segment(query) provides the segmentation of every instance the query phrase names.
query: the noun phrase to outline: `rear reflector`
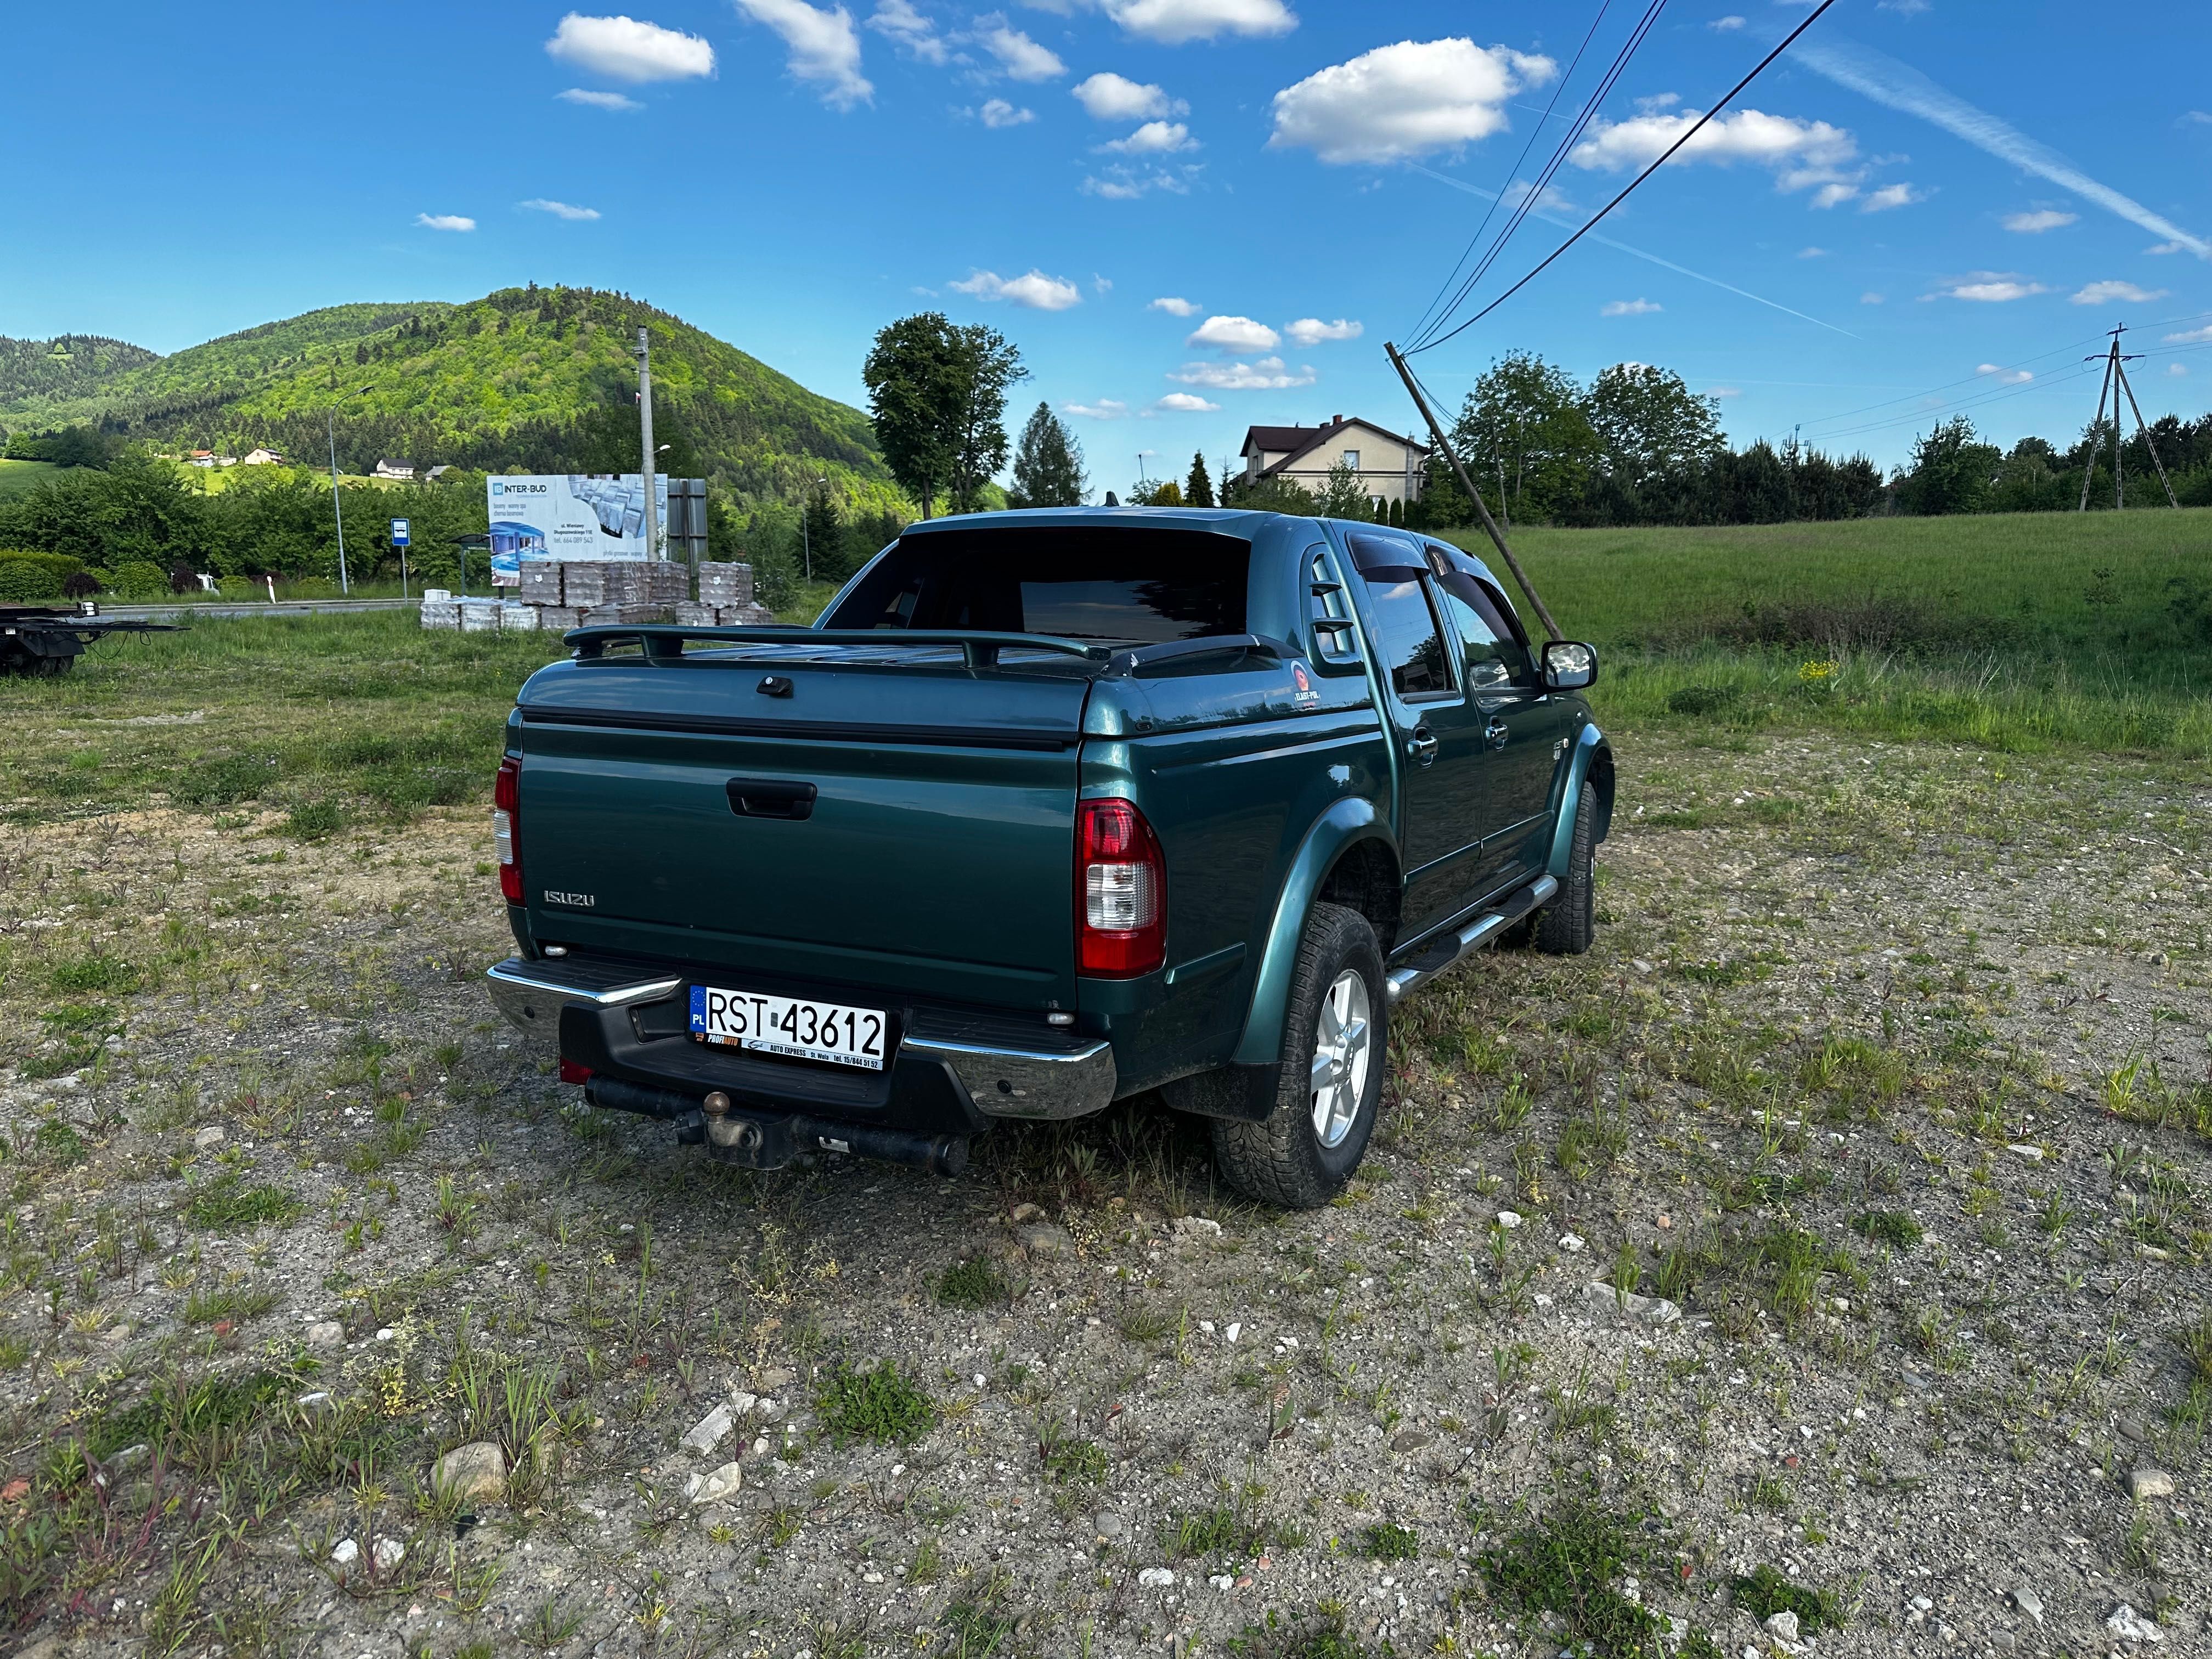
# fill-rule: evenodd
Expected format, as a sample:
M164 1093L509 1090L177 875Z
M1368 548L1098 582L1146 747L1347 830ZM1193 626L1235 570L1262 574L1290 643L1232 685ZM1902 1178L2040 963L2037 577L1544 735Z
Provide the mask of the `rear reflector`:
M1166 908L1164 859L1159 842L1137 806L1125 799L1107 798L1082 800L1079 813L1077 890L1079 974L1093 977L1133 978L1155 971L1164 962Z
M589 1082L594 1074L592 1069L563 1056L559 1061L558 1076L561 1083L580 1085Z
M525 901L520 859L519 759L509 757L501 759L495 779L492 819L494 844L502 894L508 903L520 905Z

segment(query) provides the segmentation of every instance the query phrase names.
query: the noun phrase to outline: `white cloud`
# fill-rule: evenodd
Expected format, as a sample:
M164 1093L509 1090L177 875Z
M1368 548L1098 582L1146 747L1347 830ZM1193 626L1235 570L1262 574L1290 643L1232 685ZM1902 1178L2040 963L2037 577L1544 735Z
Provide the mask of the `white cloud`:
M2172 344L2212 343L2212 324L2193 330L2169 334L2162 337L2164 343Z
M1035 112L1026 107L1018 107L1005 100L994 98L987 101L977 112L986 128L1001 129L1025 124L1035 120Z
M2006 216L2002 222L2006 230L2021 234L2037 234L2061 228L2077 222L2079 216L2070 212L2046 209L2017 212Z
M1828 257L1830 251L1817 246L1808 246L1800 251L1796 257L1801 259L1812 259Z
M1312 384L1316 377L1310 368L1302 367L1297 372L1290 371L1279 357L1270 356L1247 362L1194 362L1186 364L1181 371L1169 374L1170 380L1212 390L1279 390Z
M1035 82L1054 79L1066 73L1065 63L1054 52L1024 33L1008 27L1002 19L978 21L992 22L981 37L983 45L996 57L1006 73L1013 80Z
M2189 371L2186 366L2179 362L2169 364L2166 373L2170 376L2186 376Z
M1915 15L1930 9L1930 0L1878 0L1877 9L1908 16Z
M517 204L520 209L544 212L566 221L575 222L597 221L602 216L599 210L548 198L533 198Z
M1285 325L1285 335L1293 344L1309 348L1322 343L1346 341L1360 337L1364 332L1364 325L1357 320L1340 319L1329 323L1315 317L1293 320Z
M1722 400L1737 398L1744 395L1742 388L1723 386L1717 386L1706 389L1699 395Z
M1647 114L1662 112L1680 104L1682 99L1679 94L1669 92L1635 99L1635 105L1639 112Z
M1664 309L1661 304L1640 298L1632 301L1615 301L1606 303L1601 309L1601 316L1611 318L1640 316L1656 313Z
M1990 303L2010 302L2051 291L2044 285L1999 273L1983 272L1924 297L1930 298L1947 297L1970 302Z
M1055 313L1071 308L1082 302L1078 285L1064 278L1050 276L1034 268L1030 273L1007 280L989 270L976 270L967 279L950 283L951 289L987 301L1004 301L1028 308Z
M1064 412L1097 420L1115 420L1128 415L1128 404L1119 400L1102 399L1095 404L1067 403L1061 406Z
M1984 363L1978 366L1975 372L1978 375L1996 377L1997 385L2017 385L2027 383L2035 378L2032 372L2023 368L2008 370L1999 365Z
M2148 255L2156 256L2172 255L2185 251L2184 244L2177 240L2171 240L2149 246L2145 252Z
M1297 26L1297 18L1279 0L1099 0L1107 15L1127 33L1170 45L1216 38L1224 33L1250 37L1269 37L1289 33Z
M789 52L789 72L799 80L821 83L823 101L843 110L872 99L873 86L860 72L861 46L850 13L842 5L824 10L799 0L732 0L739 10L781 37Z
M1811 199L1810 205L1816 210L1828 210L1857 197L1859 192L1854 185L1840 182L1830 182L1820 186Z
M1505 105L1516 93L1551 82L1558 67L1551 58L1498 46L1482 49L1464 37L1424 42L1400 41L1324 69L1274 95L1272 147L1311 149L1324 163L1379 162L1413 157L1483 139L1507 125Z
M1840 171L1858 157L1853 135L1826 122L1777 116L1748 108L1717 117L1692 136L1674 158L1677 162L1709 161L1724 166L1744 161L1776 170L1778 187L1789 191L1816 185L1838 185L1856 182ZM1577 167L1617 172L1647 167L1696 125L1701 112L1685 110L1671 114L1649 113L1616 123L1599 118L1592 123L1589 136L1571 152L1570 159ZM1827 206L1850 197L1823 191Z
M1220 405L1195 394L1182 392L1164 395L1152 405L1152 410L1164 412L1218 412Z
M1187 318L1195 314L1201 308L1197 303L1177 296L1163 296L1151 301L1146 309L1158 310L1177 318Z
M1927 196L1908 182L1900 182L1879 188L1869 193L1862 203L1859 210L1863 214L1889 210L1923 201Z
M1157 189L1176 194L1188 194L1192 179L1200 168L1187 164L1180 173L1158 167L1149 169L1117 163L1103 167L1100 176L1086 176L1081 186L1083 193L1110 200L1131 200L1139 198Z
M2122 302L2139 304L2169 296L2170 289L2148 290L2124 280L2108 280L2088 283L2069 297L2071 304L2087 306Z
M2192 109L2187 112L2176 125L2212 125L2212 113Z
M1742 15L1729 15L1711 21L1707 27L1712 30L1724 33L1739 31L1746 27L1747 21Z
M1237 356L1273 350L1280 342L1280 337L1273 328L1242 315L1213 315L1187 337L1186 345L1191 348L1215 348Z
M941 66L948 61L949 52L945 41L939 36L935 21L919 11L907 0L878 0L875 10L868 19L866 27L888 37L921 62Z
M581 106L612 112L629 112L642 109L644 105L617 92L571 88L556 94L558 99Z
M1868 291L1862 294L1859 302L1864 305L1880 305L1885 302L1885 296L1880 292Z
M712 76L716 60L713 47L704 39L625 16L587 16L572 12L563 16L545 48L549 54L602 76L634 84Z
M1109 121L1155 118L1187 112L1188 106L1182 100L1170 99L1158 85L1139 82L1112 72L1099 72L1073 87L1072 93L1093 118Z
M447 232L473 232L477 227L476 220L469 216L456 215L434 215L418 213L416 222L419 226L434 230Z
M1110 292L1114 287L1113 280L1094 271L1093 283L1094 291L1102 295Z
M1146 123L1126 137L1099 147L1106 151L1138 155L1170 154L1197 147L1184 124L1157 120Z

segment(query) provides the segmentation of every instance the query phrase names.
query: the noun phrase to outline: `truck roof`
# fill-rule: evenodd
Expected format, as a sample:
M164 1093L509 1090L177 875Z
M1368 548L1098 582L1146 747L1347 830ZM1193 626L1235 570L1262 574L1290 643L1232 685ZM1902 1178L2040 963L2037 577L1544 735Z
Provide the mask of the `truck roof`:
M1251 537L1263 525L1287 515L1253 510L1186 507L1079 507L1024 509L949 516L910 523L901 534L908 537L985 528L1049 526L1070 527L1127 527L1139 524L1146 526Z

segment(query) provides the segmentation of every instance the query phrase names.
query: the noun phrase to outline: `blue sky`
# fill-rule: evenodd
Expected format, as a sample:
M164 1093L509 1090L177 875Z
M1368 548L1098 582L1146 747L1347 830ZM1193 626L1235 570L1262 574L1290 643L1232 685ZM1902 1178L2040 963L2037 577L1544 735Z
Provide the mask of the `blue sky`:
M1034 369L1014 412L1042 398L1069 413L1100 489L1237 450L1245 427L1358 413L1407 429L1414 417L1380 349L1413 331L1498 191L1535 175L1641 10L1609 7L1580 69L1565 75L1598 5L1327 4L1312 0L1060 0L980 10L934 0L652 0L633 15L495 0L433 6L401 1L219 20L171 4L32 9L13 19L0 257L0 333L109 333L164 349L342 300L461 299L531 280L624 289L686 317L825 393L860 404L860 364L877 326L924 306L1002 328ZM2203 411L2212 384L2212 7L2153 0L2109 19L2057 4L1842 0L1741 100L1585 241L1488 319L1418 360L1425 380L1453 403L1497 353L1534 349L1585 378L1622 359L1662 363L1719 397L1732 437L1789 434L1895 463L1934 419L1961 406L1995 439L2078 432L2096 399L2094 370L2077 361L2114 322L2130 323L2145 413ZM1476 304L1504 290L1805 15L1802 4L1673 0L1483 283Z

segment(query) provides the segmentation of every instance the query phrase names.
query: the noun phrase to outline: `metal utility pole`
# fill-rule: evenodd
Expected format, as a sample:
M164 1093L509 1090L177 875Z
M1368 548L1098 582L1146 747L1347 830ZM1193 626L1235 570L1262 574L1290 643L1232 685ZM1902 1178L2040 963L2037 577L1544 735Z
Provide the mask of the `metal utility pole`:
M344 394L335 400L326 411L326 432L329 446L330 465L342 594L349 596L349 580L343 535L343 516L335 453L334 419L336 407L352 397L366 392L369 388L363 386Z
M1541 599L1449 441L1438 420L1395 343L1385 342L1385 351L1431 433L1434 442L1445 457L1459 483L1468 495L1484 528L1545 627L1550 640L1560 640L1565 637Z
M639 392L643 459L644 523L647 560L653 561L663 556L659 537L659 518L655 483L656 456L653 440L649 362L649 337L647 327L641 324L637 330L637 344L635 353L638 364Z
M2171 507L2178 510L2179 504L2124 367L2126 362L2141 361L2142 354L2124 354L2120 349L2125 325L2112 330L2112 343L2107 352L2083 360L2106 362L2097 413L2093 427L2093 445L2085 470L2084 483L2078 511L2087 513L2096 457L2102 450L2102 427L2106 396L2110 398L2112 416L2116 511L2124 507L2122 461L2122 434L2121 398L2124 394Z

